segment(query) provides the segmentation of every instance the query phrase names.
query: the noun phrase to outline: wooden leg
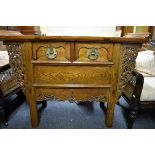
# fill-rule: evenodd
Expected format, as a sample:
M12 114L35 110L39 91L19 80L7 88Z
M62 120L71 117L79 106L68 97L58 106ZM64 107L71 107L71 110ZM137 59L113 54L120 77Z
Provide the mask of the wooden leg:
M16 93L20 98L25 99L25 96L22 90L20 90L20 91Z
M106 126L109 128L111 128L113 124L113 120L114 114L115 104L109 103L107 105L106 121Z
M130 129L132 129L134 123L137 115L137 111L133 110L132 109L129 113L129 119L128 117L127 127Z
M106 104L104 102L100 102L100 106L103 110L105 107L104 105Z
M32 128L36 128L38 125L38 117L37 104L35 100L35 98L33 94L34 94L32 91L32 96L30 102L30 110L31 122Z
M43 101L42 102L42 106L44 109L47 105L47 101L45 100Z
M2 124L3 122L5 126L9 126L8 125L7 119L8 120L6 115L6 111L4 109L2 110L1 108L0 115Z

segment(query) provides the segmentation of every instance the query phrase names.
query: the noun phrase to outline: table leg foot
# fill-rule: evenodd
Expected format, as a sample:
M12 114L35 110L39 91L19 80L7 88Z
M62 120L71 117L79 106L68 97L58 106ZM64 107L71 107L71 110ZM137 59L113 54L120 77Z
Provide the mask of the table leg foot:
M35 101L31 101L30 104L30 110L31 122L32 128L36 128L38 125L38 116L37 103Z
M43 109L44 108L47 107L47 101L45 100L41 102L42 104Z
M108 103L107 106L106 120L106 125L108 128L112 128L113 122L114 112L115 104Z
M100 102L100 106L103 110L105 107L105 103L104 102Z

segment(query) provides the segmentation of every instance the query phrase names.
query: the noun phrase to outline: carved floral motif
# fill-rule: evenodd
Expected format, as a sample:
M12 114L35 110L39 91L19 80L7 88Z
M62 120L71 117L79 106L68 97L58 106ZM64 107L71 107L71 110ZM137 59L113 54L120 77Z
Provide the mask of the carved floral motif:
M122 66L121 70L120 85L120 90L119 94L121 94L122 90L131 79L132 77L132 72L135 68L136 60L138 54L139 48L137 47L132 46L134 47L124 46L123 47L122 51L121 64L122 62L121 66Z
M22 51L22 45L18 43L14 44L10 44L6 46L7 48L7 49L9 56L9 62L14 74L15 74L16 78L17 77L19 85L24 89L24 76L23 71L22 58L22 54L21 49Z
M72 91L71 90L71 95L69 96L64 94L64 95L61 99L61 96L57 95L59 96L56 96L51 93L44 91L38 91L36 94L36 100L41 101L45 100L49 100L62 101L67 100L72 103L76 103L88 101L92 102L94 101L98 101L96 102L103 101L101 102L106 101L107 101L107 96L103 95L93 96L88 97L90 98L85 98L84 100L78 99L79 97L73 94L75 93Z

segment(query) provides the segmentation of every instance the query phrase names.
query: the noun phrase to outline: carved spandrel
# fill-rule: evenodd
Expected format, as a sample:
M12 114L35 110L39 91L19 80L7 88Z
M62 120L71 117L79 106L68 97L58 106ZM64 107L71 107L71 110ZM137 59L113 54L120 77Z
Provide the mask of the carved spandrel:
M131 82L132 76L132 72L134 71L136 63L136 60L140 46L134 46L124 45L122 48L121 64L121 71L120 80L120 84L119 97L121 94L123 89L130 80Z
M14 44L7 44L6 48L7 48L8 53L9 57L9 63L13 71L13 72L17 78L19 84L24 91L24 76L23 71L22 56L22 44L18 43Z
M38 101L49 100L62 101L67 100L72 103L77 103L87 101L92 101L90 102L94 101L101 102L101 101L103 102L108 101L108 97L107 94L105 94L104 90L95 90L91 92L91 90L80 90L87 93L83 94L85 93L79 93L78 88L77 90L73 89L67 89L69 90L64 89L62 90L58 89L60 90L54 90L44 89L42 90L37 90L36 93L36 100ZM91 93L88 93L89 92Z
M77 99L73 96L69 96L66 100L67 100L71 103L76 103L88 101L92 102L96 101L97 102L103 101L101 102L107 101L107 97L105 96L94 96L96 97L92 96L84 100L81 100ZM64 99L62 99L53 95L49 94L40 94L37 96L37 100L39 101L48 100L60 101L64 101Z

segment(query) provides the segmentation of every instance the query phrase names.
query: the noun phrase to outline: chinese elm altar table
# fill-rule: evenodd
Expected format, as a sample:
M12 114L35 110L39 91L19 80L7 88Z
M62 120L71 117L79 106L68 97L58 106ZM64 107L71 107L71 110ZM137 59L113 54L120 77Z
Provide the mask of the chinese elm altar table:
M112 127L113 118L115 105L121 92L121 90L130 79L131 77L131 73L135 66L135 61L138 51L142 44L142 43L147 41L147 39L141 38L120 38L98 37L52 36L0 36L0 40L4 41L7 46L10 58L10 64L18 77L20 85L21 85L26 96L28 104L29 102L32 127L37 127L38 123L37 105L35 101L43 101L48 99L59 100L68 100L71 102L90 101L107 102L106 123L107 127Z

